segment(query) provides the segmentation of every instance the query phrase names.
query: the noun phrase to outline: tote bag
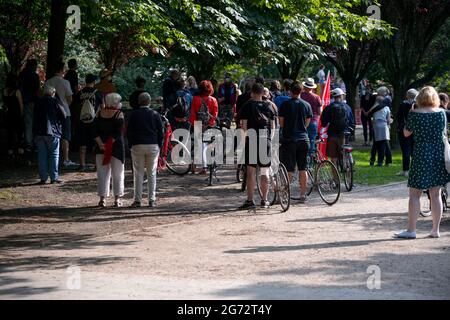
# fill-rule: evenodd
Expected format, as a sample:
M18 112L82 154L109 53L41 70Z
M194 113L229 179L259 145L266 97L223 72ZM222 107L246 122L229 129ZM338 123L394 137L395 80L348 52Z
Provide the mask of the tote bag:
M447 172L450 173L450 145L448 141L447 132L447 126L448 126L447 122L446 115L445 111L443 111L445 121L445 125L443 133L444 147L445 169L446 167Z

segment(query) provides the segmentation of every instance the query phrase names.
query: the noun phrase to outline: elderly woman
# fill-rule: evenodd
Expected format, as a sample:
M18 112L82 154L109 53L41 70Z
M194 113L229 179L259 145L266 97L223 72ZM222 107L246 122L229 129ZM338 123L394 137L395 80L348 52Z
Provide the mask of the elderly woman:
M115 199L114 206L117 207L123 206L120 199L124 193L124 166L125 152L123 139L124 123L124 116L121 110L121 95L114 93L106 95L105 102L105 108L99 111L94 124L96 147L95 147L98 184L98 194L100 198L99 207L106 207L106 197L108 197L110 192L110 181L112 176L113 192Z
M432 229L429 237L436 238L440 236L439 231L439 227L443 209L440 192L442 186L446 185L450 180L450 175L446 170L445 166L444 147L444 130L446 127L446 118L445 114L439 107L439 98L436 90L432 87L424 87L420 92L416 99L416 103L410 113L404 131L404 136L407 137L413 135L414 143L412 162L408 181L409 193L408 222L408 228L404 231L394 234L396 238L416 239L416 224L418 216L420 212L420 199L423 190L429 190L433 223Z

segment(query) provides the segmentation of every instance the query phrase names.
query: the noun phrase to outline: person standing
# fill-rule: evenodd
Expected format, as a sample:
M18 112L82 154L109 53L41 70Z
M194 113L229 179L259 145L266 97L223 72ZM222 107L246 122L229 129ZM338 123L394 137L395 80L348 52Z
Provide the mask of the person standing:
M105 99L105 108L101 109L96 118L94 124L94 135L96 143L95 154L96 152L96 163L98 182L98 193L100 200L98 205L102 208L106 207L106 197L109 197L111 179L112 177L113 193L115 198L114 207L122 207L121 197L124 195L124 171L125 151L123 138L124 124L124 116L121 110L121 96L116 93L109 93Z
M171 96L173 96L176 92L176 87L175 83L180 77L180 72L176 69L172 69L170 72L168 77L164 80L162 89L163 105L163 112L170 109L173 105L170 105Z
M58 171L60 139L62 135L62 127L65 122L66 115L65 110L58 99L55 97L56 89L47 83L44 88L44 96L38 100L34 111L33 128L35 137L35 141L38 151L38 163L40 180L39 184L44 185L50 176L51 184L60 183Z
M24 107L23 98L18 86L17 78L14 74L10 73L7 77L3 94L3 102L6 109L6 123L8 135L8 156L14 161L19 155L23 154L22 144L23 126L23 121Z
M218 104L217 99L211 96L214 94L214 88L211 82L207 80L205 80L200 83L199 88L199 94L193 97L190 113L189 123L194 126L196 121L201 121L202 123L203 131L205 131L208 126L215 126L218 113ZM202 165L203 167L199 174L203 175L206 174L207 170L206 152L205 151L207 147L207 143L202 143ZM192 165L192 172L195 173L195 165Z
M279 96L282 94L281 89L281 85L279 81L277 80L273 80L270 85L270 90L273 102L278 96Z
M283 102L287 101L291 99L291 93L290 91L293 81L289 79L285 79L283 82L283 87L284 89L281 95L274 99L274 102L278 108L280 108Z
M72 91L74 96L78 93L79 89L79 80L77 71L78 67L78 65L76 59L70 59L68 62L68 67L69 69L64 76L65 80L69 81L70 85Z
M402 154L402 171L396 174L402 176L408 176L410 167L411 157L413 146L413 136L405 137L404 132L405 125L410 111L415 101L416 96L418 95L418 91L414 89L409 89L406 94L406 100L402 102L399 108L398 112L396 116L397 126L397 131L399 142L401 148Z
M256 167L259 166L261 175L261 191L262 195L261 204L262 208L268 208L270 204L268 198L269 177L271 164L271 145L275 127L275 114L270 101L263 101L264 87L261 83L255 83L252 87L252 98L241 111L241 125L247 136L245 143L245 163L247 167L247 199L238 209L243 210L252 209L256 207L254 200L254 191L256 183L255 179L256 175ZM262 148L266 148L265 152L261 150ZM252 139L251 137L256 138L256 142Z
M139 97L140 108L132 112L128 123L127 132L128 141L131 148L131 154L133 163L134 185L134 201L131 207L141 207L143 183L145 171L147 172L148 190L148 195L149 207L156 207L156 181L159 152L162 146L163 140L163 126L161 116L155 111L150 108L151 96L147 93L142 93Z
M369 142L373 142L373 125L370 117L369 116L369 110L374 106L376 98L373 94L373 90L370 85L365 88L365 92L360 101L361 115L361 121L363 128L363 132L364 142L363 146L369 146Z
M320 94L323 94L326 82L326 75L324 69L325 71L325 67L323 64L319 66L319 70L316 75L317 79L320 86Z
M344 101L345 94L342 89L338 88L332 90L331 95L334 99L334 102L324 109L321 116L321 122L323 127L328 126L328 139L326 147L326 154L338 168L338 161L341 155L341 148L345 141L345 133L349 132L349 130L355 128L355 123L354 116L350 107Z
M175 94L171 98L171 103L169 120L171 123L173 130L181 128L189 130L190 128L189 118L190 114L190 110L192 103L193 97L190 92L186 87L186 82L180 78L175 83L176 90Z
M57 97L64 108L66 116L63 126L62 131L61 144L63 159L63 165L65 169L72 167L77 164L69 160L69 145L71 140L72 132L71 119L71 115L70 106L72 102L72 97L73 93L69 82L63 78L65 66L64 62L59 62L56 66L56 72L55 76L47 80L46 84L56 89L56 93Z
M94 88L97 77L92 74L88 74L85 79L86 86L80 91L78 93L75 98L77 104L81 106L78 128L79 141L80 171L86 171L86 156L88 148L92 148L94 140L94 123L96 115L101 108L103 101L102 94L98 90Z
M390 125L392 121L390 108L392 101L389 95L389 90L385 87L381 87L377 89L377 95L376 102L369 112L369 116L372 117L374 132L374 143L371 152L370 165L373 166L375 162L376 155L378 154L378 162L377 166L383 166L384 159L386 159L385 164L389 167L392 163L392 155L389 144L390 138Z
M302 204L306 202L307 182L307 174L306 170L307 156L310 149L310 140L307 129L314 114L312 108L305 100L300 98L301 86L299 82L294 82L291 88L292 98L282 104L279 112L281 131L281 136L280 159L285 166L289 174L289 180L292 181L294 171L296 166L299 172L300 190L300 196L299 200Z
M236 110L236 104L238 95L237 92L237 85L232 81L230 73L226 73L224 78L224 82L219 86L218 93L219 112L219 116L221 120L227 119L231 125L232 118Z
M187 85L187 89L190 93L193 96L197 95L199 91L198 87L197 82L194 76L189 76L186 81Z
M300 94L300 98L306 101L310 106L313 112L313 116L310 121L309 126L307 126L308 134L310 142L310 146L309 153L311 154L315 153L316 149L315 139L316 139L318 132L318 124L321 113L322 101L318 95L313 92L317 87L312 78L308 78L302 84L304 91Z
M107 69L103 69L100 73L100 82L95 85L95 89L96 89L101 92L104 100L108 94L117 92L116 88L112 82L113 76L111 71Z
M408 179L409 194L408 217L408 228L393 235L397 238L416 239L416 227L417 221L420 211L420 200L423 190L429 190L432 216L432 229L429 235L432 238L440 238L439 228L443 209L443 205L441 199L441 187L446 185L450 180L450 175L445 168L444 143L446 127L446 115L439 107L439 98L436 90L432 87L423 87L416 98L416 102L409 114L404 131L405 137L413 136L414 144L412 160L410 173Z
M440 103L440 108L444 110L446 110L445 111L447 118L447 122L449 122L450 124L450 112L449 108L450 100L449 96L445 93L439 93Z
M31 153L33 148L33 117L34 107L39 97L40 84L40 80L39 76L37 72L38 63L36 59L28 59L24 70L20 73L19 78L19 86L21 94L23 98L24 110L24 145L26 153Z
M136 84L136 89L130 96L129 101L130 105L133 110L136 110L140 108L138 99L141 93L147 92L145 89L146 80L142 77L138 76L140 77L137 77L135 82Z

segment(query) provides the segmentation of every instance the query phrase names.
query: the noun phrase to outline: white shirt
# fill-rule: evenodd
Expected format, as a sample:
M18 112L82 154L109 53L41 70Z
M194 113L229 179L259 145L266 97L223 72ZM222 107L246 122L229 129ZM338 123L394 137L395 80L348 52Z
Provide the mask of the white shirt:
M320 81L324 81L326 76L324 70L320 69L317 74L318 75L316 75L319 80Z
M64 108L66 115L67 116L71 116L69 105L67 101L67 97L73 95L73 93L71 89L70 82L64 79L62 76L57 75L46 81L48 82L45 83L55 88L58 96Z

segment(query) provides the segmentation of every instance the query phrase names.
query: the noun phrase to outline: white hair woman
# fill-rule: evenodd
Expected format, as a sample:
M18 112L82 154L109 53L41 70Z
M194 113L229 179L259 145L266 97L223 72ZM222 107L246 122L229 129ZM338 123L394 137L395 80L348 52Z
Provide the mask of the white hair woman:
M439 227L443 209L441 198L441 187L447 184L450 180L450 174L446 171L444 153L444 133L446 130L446 115L439 107L440 102L439 97L436 91L433 87L424 87L420 92L410 113L404 131L404 137L413 136L414 144L411 167L408 180L409 194L408 221L408 226L407 230L395 234L396 238L416 239L416 225L418 216L420 212L420 199L423 190L429 190L433 223L432 229L429 237L434 238L439 238Z
M125 152L123 140L124 122L124 116L120 109L122 107L120 94L112 93L106 96L105 101L105 107L98 112L94 125L96 146L95 150L96 154L96 162L98 182L98 194L100 198L99 207L106 207L106 198L109 197L110 189L110 181L112 177L113 193L115 198L114 207L121 207L122 203L120 199L124 193L124 168Z

